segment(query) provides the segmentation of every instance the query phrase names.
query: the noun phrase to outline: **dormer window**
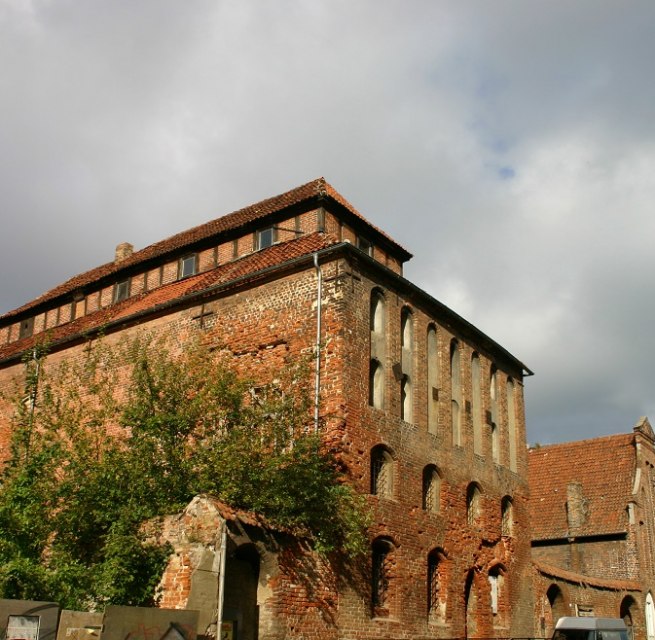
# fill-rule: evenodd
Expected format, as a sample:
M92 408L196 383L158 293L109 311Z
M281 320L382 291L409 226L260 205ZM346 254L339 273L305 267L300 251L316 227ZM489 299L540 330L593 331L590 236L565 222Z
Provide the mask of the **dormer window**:
M34 318L32 317L21 321L19 327L19 339L20 339L32 336L33 332L34 324Z
M273 226L257 231L257 249L260 250L272 246L275 242L275 229Z
M183 279L192 276L196 274L197 264L197 258L196 254L190 254L180 259L179 266L179 270L178 279Z
M115 303L119 302L128 298L130 294L130 277L116 283L114 287L114 301Z
M372 256L373 254L373 247L371 243L365 238L358 236L357 239L357 247L367 255Z

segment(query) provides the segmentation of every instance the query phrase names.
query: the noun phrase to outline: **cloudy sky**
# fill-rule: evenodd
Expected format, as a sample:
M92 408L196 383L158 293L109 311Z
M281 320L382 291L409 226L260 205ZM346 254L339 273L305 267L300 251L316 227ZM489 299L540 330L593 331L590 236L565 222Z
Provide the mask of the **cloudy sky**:
M655 421L655 353L652 327L655 307L655 81L655 4L650 0L503 1L359 0L0 0L0 314L7 312L75 274L112 259L115 245L126 240L139 247L323 175L371 221L415 254L404 274L506 347L537 374L526 380L528 441L546 443L628 431L642 414Z

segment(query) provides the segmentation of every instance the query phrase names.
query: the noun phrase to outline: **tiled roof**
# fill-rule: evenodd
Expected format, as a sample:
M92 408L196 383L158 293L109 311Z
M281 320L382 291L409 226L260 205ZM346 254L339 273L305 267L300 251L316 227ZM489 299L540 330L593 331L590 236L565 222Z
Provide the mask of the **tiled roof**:
M369 222L342 196L323 178L321 177L277 196L269 198L206 223L187 230L137 251L119 263L109 262L72 278L24 305L1 316L0 321L7 320L41 304L72 293L106 277L150 260L182 250L204 240L223 233L234 231L287 208L315 198L328 198L344 207L351 215L359 219L381 236L406 260L410 258L410 254L389 236Z
M548 576L562 579L568 582L575 584L600 588L622 591L639 591L643 588L640 582L631 580L622 580L594 577L573 572L540 561L534 560L533 563L536 569L541 573Z
M337 243L337 239L327 234L313 233L284 243L280 243L219 266L214 269L165 285L86 315L47 331L0 347L0 361L17 356L41 341L47 336L48 341L53 344L105 327L114 322L125 320L147 310L154 310L163 305L231 283L301 257L328 247Z
M533 540L563 539L570 535L567 519L567 490L570 484L579 484L586 514L571 533L576 536L598 535L625 532L628 524L626 509L632 498L632 489L635 473L635 456L634 435L631 433L539 447L529 451L529 471L531 524Z

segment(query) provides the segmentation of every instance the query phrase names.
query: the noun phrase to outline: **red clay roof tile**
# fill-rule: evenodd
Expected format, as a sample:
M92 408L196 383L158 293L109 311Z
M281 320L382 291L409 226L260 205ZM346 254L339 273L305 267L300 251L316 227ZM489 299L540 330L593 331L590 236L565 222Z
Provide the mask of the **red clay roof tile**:
M630 433L540 447L529 450L529 472L531 525L533 540L563 539L571 535L567 518L567 488L572 483L579 484L585 505L586 515L572 533L576 536L586 536L625 532L628 524L626 508L632 497L632 489L636 467L634 435Z
M394 240L369 222L323 178L321 177L277 196L269 198L167 238L136 252L118 263L110 262L75 276L24 305L1 316L0 321L8 320L38 305L72 293L106 277L142 263L183 249L183 248L225 232L232 231L290 207L315 198L326 197L340 204L352 215L361 220L378 233L407 260L412 256Z

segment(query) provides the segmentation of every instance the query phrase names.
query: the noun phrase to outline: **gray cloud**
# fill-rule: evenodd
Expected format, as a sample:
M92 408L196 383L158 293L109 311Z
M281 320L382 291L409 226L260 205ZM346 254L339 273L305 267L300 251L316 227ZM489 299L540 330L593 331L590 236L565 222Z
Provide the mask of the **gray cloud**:
M365 215L415 254L405 274L500 342L537 373L526 381L529 440L546 442L626 430L643 414L655 415L651 391L655 380L649 352L654 263L652 252L655 146L651 60L655 58L655 9L650 2L581 1L574 3L474 3L374 0L277 1L150 0L140 1L5 0L0 6L0 181L2 212L0 313L9 311L78 272L112 259L114 246L123 240L141 246L324 174Z

